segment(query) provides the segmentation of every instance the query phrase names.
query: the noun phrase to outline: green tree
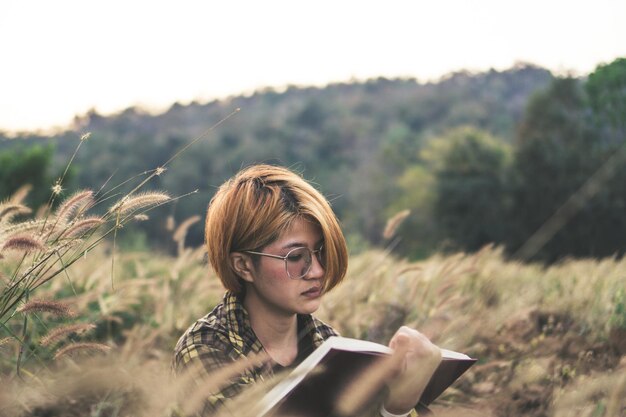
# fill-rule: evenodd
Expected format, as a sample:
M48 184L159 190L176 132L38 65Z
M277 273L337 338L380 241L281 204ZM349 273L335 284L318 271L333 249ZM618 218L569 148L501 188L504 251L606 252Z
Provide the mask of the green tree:
M605 125L612 127L614 139L621 143L625 140L626 130L626 58L619 58L608 64L599 66L589 76L585 86L589 101L600 126Z
M20 145L0 151L0 201L10 197L16 191L22 186L28 184L33 187L27 199L29 206L37 208L46 203L51 195L51 186L53 185L55 177L50 174L53 154L53 146L46 146L36 145L28 147L18 146Z
M438 250L447 249L474 251L491 242L503 242L506 226L505 220L507 200L507 174L510 161L510 145L484 131L473 127L465 126L450 130L437 137L431 138L419 155L419 161L408 166L395 183L399 192L387 212L388 216L408 208L411 213L397 233L402 238L397 251L414 258L422 258Z
M555 79L550 88L531 99L517 138L513 173L515 178L513 211L511 217L515 232L510 235L508 243L510 252L523 259L539 259L551 262L565 256L606 256L623 253L626 242L626 221L623 214L626 201L626 171L623 167L622 146L616 141L606 123L615 119L599 114L610 109L609 114L614 114L616 98L608 99L601 91L612 88L607 81L601 89L602 74L606 74L606 68L600 67L598 72L590 76L592 87L586 86L574 78ZM589 98L585 91L593 91Z
M597 184L597 195L591 200L594 206L599 207L596 214L602 222L595 229L598 252L603 255L622 254L626 243L626 218L623 213L626 206L626 58L619 58L608 64L598 66L594 72L590 74L586 82L585 87L595 123L594 128L597 136L596 157L601 165L594 177Z
M397 235L401 239L396 249L401 254L416 259L425 258L436 250L441 237L436 225L433 221L434 211L433 207L436 196L434 186L434 176L430 167L422 161L409 166L395 181L395 187L398 191L397 195L392 201L386 212L388 219L403 210L409 209L410 213L399 228Z
M489 243L503 241L507 231L507 224L505 220L507 209L507 174L510 158L510 148L501 140L497 139L486 132L472 127L465 127L452 130L439 140L439 144L431 157L438 158L434 174L435 197L433 214L440 233L451 245L455 249L474 251Z

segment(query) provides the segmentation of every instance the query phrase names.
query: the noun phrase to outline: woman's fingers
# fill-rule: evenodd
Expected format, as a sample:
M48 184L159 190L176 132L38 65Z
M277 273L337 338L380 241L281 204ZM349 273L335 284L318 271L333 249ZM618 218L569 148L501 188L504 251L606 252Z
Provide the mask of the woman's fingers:
M389 344L394 351L393 371L389 382L390 392L389 397L386 402L386 408L391 412L395 411L404 412L415 406L419 400L424 389L441 360L441 350L425 336L416 330L403 326L395 334Z
M403 334L396 334L389 343L389 347L394 350L392 357L388 362L389 376L388 380L390 381L394 379L406 369L406 359L410 346L410 341L409 337Z

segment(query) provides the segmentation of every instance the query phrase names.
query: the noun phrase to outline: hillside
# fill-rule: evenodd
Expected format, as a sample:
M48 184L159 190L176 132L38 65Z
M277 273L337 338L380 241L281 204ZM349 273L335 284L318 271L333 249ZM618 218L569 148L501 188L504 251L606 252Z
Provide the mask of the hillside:
M452 128L469 125L485 130L506 143L511 143L529 98L533 93L546 87L553 77L547 70L523 64L502 72L462 73L451 74L434 83L420 83L413 79L377 79L364 82L333 84L323 88L290 87L281 92L264 90L247 97L240 96L208 103L175 104L163 114L151 115L137 108L130 108L111 116L102 116L93 111L77 118L71 131L53 137L23 136L17 140L0 140L0 150L37 143L52 143L56 148L55 158L59 168L69 160L81 133L92 132L92 136L73 161L74 186L98 190L112 174L109 186L161 165L179 149L238 107L242 110L173 162L166 174L156 179L150 187L166 189L174 194L184 194L197 189L199 194L180 200L174 207L155 212L151 215L162 220L140 230L152 244L165 241L164 219L168 214L180 219L202 213L216 186L243 166L255 162L274 162L296 167L320 185L321 190L333 200L334 207L357 247L381 242L380 233L399 193L394 184L406 167L420 161L419 153L431 139ZM191 243L200 243L203 237L197 231L189 237Z

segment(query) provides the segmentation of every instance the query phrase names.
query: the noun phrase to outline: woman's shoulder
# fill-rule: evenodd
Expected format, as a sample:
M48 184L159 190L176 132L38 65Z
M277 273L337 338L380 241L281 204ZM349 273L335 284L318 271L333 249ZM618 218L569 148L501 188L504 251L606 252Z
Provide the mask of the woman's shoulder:
M202 345L211 346L218 345L228 339L228 333L227 322L226 322L223 303L219 303L206 315L198 319L190 326L186 330L179 339L176 345L175 352L177 354L192 345Z
M195 337L198 335L203 335L201 339L206 340L208 336L213 335L218 336L223 334L227 334L227 325L217 310L219 306L218 306L208 314L194 322L184 333L181 337L181 339L188 337Z

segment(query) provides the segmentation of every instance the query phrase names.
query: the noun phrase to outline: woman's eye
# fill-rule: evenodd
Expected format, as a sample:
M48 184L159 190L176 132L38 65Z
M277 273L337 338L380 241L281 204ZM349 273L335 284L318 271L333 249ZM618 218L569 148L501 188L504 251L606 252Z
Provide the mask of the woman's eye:
M301 260L303 256L302 254L293 254L288 256L287 260L291 262L297 262Z

